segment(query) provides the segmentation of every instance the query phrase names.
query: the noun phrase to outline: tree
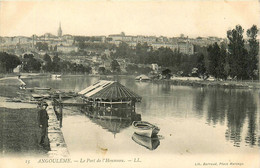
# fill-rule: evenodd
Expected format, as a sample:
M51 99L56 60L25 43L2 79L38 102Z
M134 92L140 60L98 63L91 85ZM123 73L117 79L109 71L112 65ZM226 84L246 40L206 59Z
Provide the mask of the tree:
M237 25L235 29L227 31L227 37L229 41L228 48L228 61L230 69L229 75L232 77L236 77L239 79L248 79L248 74L246 70L247 68L247 58L248 54L244 44L245 42L243 38L243 34L244 30L240 25Z
M46 62L51 62L51 57L47 54L45 54L43 60Z
M166 69L162 71L162 76L163 74L164 78L169 79L171 76L171 70L170 69Z
M217 67L218 69L218 61L220 53L220 49L217 43L213 43L215 44L209 46L208 48L209 58L209 74L217 78L218 76Z
M197 66L196 66L198 70L197 69L198 76L202 76L204 79L206 72L205 62L204 55L202 54L200 54L197 60Z
M106 67L99 67L98 72L101 74L105 74L106 69L104 68Z
M134 64L132 65L133 64L129 64L128 66L127 64L126 70L128 73L133 74L138 71L138 66Z
M227 55L226 48L223 42L220 47L220 53L218 61L218 65L217 72L218 76L217 77L221 79L225 79L226 80L228 75L228 71L226 71L227 61Z
M21 60L15 55L9 54L5 52L0 52L0 65L2 66L1 69L4 72L13 72L13 69L17 67L17 66L21 64Z
M209 46L208 48L208 52L209 58L208 56L209 62L209 74L215 77L215 78L226 79L227 75L225 71L226 59L226 50L224 45L221 45L221 48L217 43L213 43L215 44Z
M254 25L249 29L247 31L247 35L249 39L248 41L249 45L248 59L247 62L248 63L247 68L247 73L250 78L256 78L258 75L254 73L257 71L257 58L259 50L259 42L257 40L257 36L258 30L256 25Z
M147 74L151 72L152 70L152 68L148 67L141 67L137 69L139 70L138 71L143 74Z
M34 58L33 54L25 54L24 56L23 65L23 69L25 72L40 71L41 67L41 65L40 61Z
M124 42L122 42L118 45L120 46L116 48L116 52L115 53L111 55L114 59L119 58L131 58L132 54L133 56L132 51L128 44Z
M119 63L118 64L117 60L112 60L111 64L111 68L112 72L120 72L121 71Z
M86 47L85 42L80 41L78 44L79 49L85 49Z
M43 66L43 70L47 72L51 72L52 70L52 62L51 57L47 54L45 54L43 59L45 62Z
M52 65L53 71L56 72L60 72L60 59L57 54L53 57Z
M177 57L174 57L177 55L174 55L173 51L169 48L165 47L161 47L153 53L155 56L154 58L158 61L154 62L156 63L160 66L164 66L167 67L171 66L175 66L177 61L176 62Z
M38 42L36 43L36 47L39 51L43 50L41 51L48 51L48 44L43 42Z
M149 52L148 52L150 47L149 47L147 43L146 42L142 44L140 43L138 43L136 47L136 58L135 62L140 63L142 64L147 63L148 59L148 56Z

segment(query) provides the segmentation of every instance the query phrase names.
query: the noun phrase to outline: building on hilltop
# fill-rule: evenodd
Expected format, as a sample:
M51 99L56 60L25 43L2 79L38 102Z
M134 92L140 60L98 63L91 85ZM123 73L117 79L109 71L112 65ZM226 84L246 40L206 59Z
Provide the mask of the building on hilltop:
M178 45L178 49L180 53L182 53L190 55L194 54L194 45L189 42L179 42Z
M57 46L57 50L58 52L67 53L74 52L78 52L78 47L74 46L69 46L59 45Z
M58 32L58 37L62 37L62 33L61 24L60 22Z

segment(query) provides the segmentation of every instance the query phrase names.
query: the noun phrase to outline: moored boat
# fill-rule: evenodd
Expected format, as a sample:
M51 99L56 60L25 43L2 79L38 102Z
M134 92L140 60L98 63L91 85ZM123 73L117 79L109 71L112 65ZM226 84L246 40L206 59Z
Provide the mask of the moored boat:
M51 88L38 87L34 87L34 90L51 90Z
M61 78L61 75L57 74L54 74L50 77L55 78Z
M136 134L148 137L151 137L157 135L160 130L160 128L148 122L142 121L134 121L132 124L133 127Z
M50 98L50 95L48 94L32 94L32 98L35 99L46 99Z

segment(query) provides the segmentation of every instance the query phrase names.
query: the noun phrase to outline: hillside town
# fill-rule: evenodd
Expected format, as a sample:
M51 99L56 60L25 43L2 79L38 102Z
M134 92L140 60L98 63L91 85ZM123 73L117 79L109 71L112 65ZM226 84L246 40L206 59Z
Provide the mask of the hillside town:
M6 61L0 61L1 66L0 73L19 72L32 72L49 73L72 74L79 74L77 73L100 75L118 74L125 75L136 75L145 74L149 76L153 79L167 79L179 77L198 77L198 79L227 80L256 80L259 78L258 65L259 42L257 38L258 30L254 24L247 32L247 37L243 38L244 29L238 24L232 31L239 33L241 40L234 41L231 39L236 39L235 34L232 34L231 30L227 30L227 38L209 37L204 37L190 38L182 33L179 37L149 36L144 36L140 35L134 36L127 35L123 32L119 34L113 34L106 36L77 36L64 33L60 22L56 35L49 33L39 36L34 34L30 37L21 36L7 37L0 37L0 52L4 55L2 60L11 59L7 54L12 54L19 57L15 64L11 65L6 63ZM240 49L242 49L239 54L231 50L237 45L241 45ZM243 64L238 62L243 60ZM243 71L246 67L247 71Z
M7 37L0 37L0 51L9 53L24 57L25 54L33 54L35 58L44 61L44 55L48 54L52 59L56 54L63 60L69 61L75 64L81 64L84 66L92 67L91 73L96 74L103 68L106 70L111 71L111 63L112 61L111 56L115 53L122 43L126 44L128 47L134 50L141 44L146 44L150 48L147 50L157 50L160 48L168 48L184 55L190 56L200 52L200 48L206 47L215 43L221 44L222 43L226 43L226 39L215 37L204 37L190 38L182 34L178 37L171 37L171 38L162 36L158 37L154 36L144 36L140 35L134 36L127 35L123 32L119 34L113 34L106 36L76 36L63 33L61 23L59 25L56 36L50 33L46 33L43 35L33 35L30 37L21 36ZM129 59L130 58L116 58L122 72L127 72L126 67L129 65L133 65ZM158 71L160 65L153 63L143 62L143 64L139 63L138 67L147 67L154 71Z
M215 37L204 37L190 38L182 34L178 37L171 37L171 38L163 36L158 37L154 36L147 36L139 35L135 36L127 35L123 31L119 34L113 34L106 36L96 36L88 37L88 42L97 43L101 44L104 43L108 43L117 46L122 42L125 42L134 49L138 43L146 43L155 49L162 47L167 47L173 50L179 50L181 53L190 55L196 52L193 46L207 46L216 42L220 44L222 42L226 42L226 39ZM50 33L46 33L40 36L34 35L30 37L21 36L7 37L0 37L1 43L1 51L13 51L17 54L21 54L22 51L30 51L38 49L37 47L37 43L46 43L48 47L45 49L50 51L55 50L63 53L78 52L80 48L79 44L80 42L77 37L69 34L63 34L62 28L60 23L56 36Z

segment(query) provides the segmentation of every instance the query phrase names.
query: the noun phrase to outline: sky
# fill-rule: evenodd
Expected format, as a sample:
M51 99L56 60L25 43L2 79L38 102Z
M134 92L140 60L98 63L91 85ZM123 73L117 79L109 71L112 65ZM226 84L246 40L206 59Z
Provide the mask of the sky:
M103 1L102 0L82 1L54 0L50 1L14 1L16 0L6 1L0 0L0 36L30 36L34 34L39 35L46 33L51 33L57 36L57 32L60 22L64 34L93 36L98 35L118 34L123 31L127 35L146 35L175 37L181 34L191 37L196 37L200 36L204 37L209 36L226 37L227 30L232 29L239 23L245 30L249 28L254 24L260 27L260 4L258 0L240 1L228 0L224 1L220 0L210 1L194 1L188 0L182 1L168 0L160 1L115 1L111 0Z

